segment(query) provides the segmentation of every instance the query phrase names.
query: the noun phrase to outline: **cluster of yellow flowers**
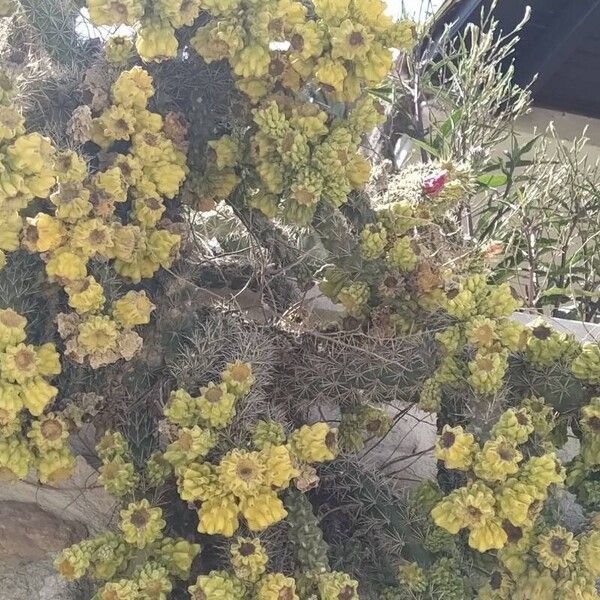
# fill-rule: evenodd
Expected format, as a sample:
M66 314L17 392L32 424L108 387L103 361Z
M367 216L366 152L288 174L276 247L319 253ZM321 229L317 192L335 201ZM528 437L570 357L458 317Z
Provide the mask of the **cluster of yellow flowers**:
M180 497L185 501L198 504L198 532L231 538L239 528L242 516L249 531L261 531L285 518L288 514L279 495L296 478L296 486L311 464L333 460L337 454L337 431L325 423L307 424L286 437L282 425L274 421L256 421L251 432L252 449L234 448L222 454L218 460L210 460L222 452L221 432L233 422L239 402L248 394L255 380L250 364L237 361L226 365L219 383L210 383L194 397L182 390L173 391L164 410L171 439L164 451L153 454L146 465L145 482L151 486L162 485L174 471ZM109 532L67 548L57 557L56 566L62 576L70 580L87 576L107 582L98 592L94 599L165 599L172 588L172 577L187 579L192 560L200 550L199 545L163 537L164 521L161 510L142 500L129 504L121 513L118 533ZM230 571L213 571L201 576L188 588L191 598L221 598L247 600L278 600L283 597L298 600L299 579L268 571L268 557L259 538L236 537L230 547ZM136 472L129 445L121 433L106 431L95 448L102 462L99 479L109 493L120 497L134 495L143 477ZM327 571L309 580L323 599L358 599L358 582L344 573Z
M104 306L104 298L102 288L92 277L86 277L84 280L67 285L65 289L71 296L72 304L79 304L77 313L60 313L57 317L58 331L65 342L65 356L80 364L86 362L95 369L115 362L121 358L131 360L142 347L143 340L132 328L149 323L151 313L155 307L144 292L130 291L110 304L109 314L100 314L100 307ZM93 296L99 294L100 304L95 304ZM99 308L87 310L83 309L95 305Z
M212 150L204 176L190 195L196 206L211 208L215 202L226 198L236 187L242 176L243 196L248 205L271 217L279 216L296 225L309 225L321 199L336 207L346 202L348 194L367 183L370 165L358 152L361 136L384 120L383 108L366 93L366 88L380 82L388 73L392 60L390 47L408 48L413 42L412 25L405 21L395 22L386 14L383 0L317 1L310 13L303 3L292 0L270 0L260 3L243 0L212 2L203 7L215 18L198 30L190 44L208 62L227 58L232 67L237 85L256 104L251 125L252 135L225 136L211 143Z
M45 412L59 391L49 383L50 379L61 372L60 358L52 342L37 346L26 343L26 318L11 309L2 309L0 313L0 479L7 481L25 478L32 467L36 469L39 480L43 483L57 483L70 477L75 467L75 459L67 444L69 433L65 420L57 413Z
M596 580L600 575L597 554L600 549L600 531L596 529L586 531L576 536L562 526L550 526L543 522L535 529L529 531L498 553L502 568L493 572L489 580L479 591L477 598L481 600L502 600L510 598L538 598L542 600L570 600L576 598L591 600L597 599Z
M163 117L147 110L147 102L154 92L151 77L140 67L122 73L112 88L113 105L93 121L92 140L106 152L106 168L90 174L85 160L73 151L58 152L48 139L36 134L24 134L23 118L10 104L9 87L0 98L0 208L3 230L0 234L0 264L4 264L6 251L15 251L20 247L43 256L49 281L61 284L66 292L69 306L77 313L59 317L67 344L67 355L78 362L88 361L95 368L115 361L122 357L129 359L141 348L141 338L132 330L135 326L148 323L153 306L144 293L131 292L113 302L105 314L106 300L102 286L88 271L90 261L112 261L117 273L135 283L152 276L161 267L169 267L177 254L180 238L178 234L157 226L165 210L163 198L174 198L186 175L186 154L163 132ZM51 212L40 212L24 221L19 214L35 197L50 198ZM115 214L117 205L130 201L129 222L125 224ZM127 153L109 152L118 141L130 143Z
M308 596L300 595L301 582L282 573L265 573L255 583L239 576L240 565L244 564L243 574L256 569L256 565L261 565L268 558L262 549L258 540L248 540L240 539L233 545L231 559L234 566L234 574L227 571L212 571L207 575L198 576L196 583L188 588L192 600L217 600L221 599L234 600L299 600ZM320 600L358 600L358 582L346 574L339 572L330 572L318 576L317 588ZM247 557L243 556L242 551L252 552ZM318 598L314 594L310 598Z
M222 456L216 464L206 459L219 440L218 431L229 425L235 416L237 401L247 393L254 381L250 365L239 362L228 364L222 374L220 383L201 388L199 397L194 397L182 390L174 391L164 412L170 423L178 428L173 440L164 451L164 459L172 465L178 478L178 487L181 498L190 502L200 502L198 531L202 533L220 534L230 538L240 526L239 517L243 515L249 530L260 531L283 519L287 514L279 495L299 473L300 463L312 463L332 460L337 454L337 432L324 423L303 427L290 435L287 444L280 428L267 426L256 428L254 439L256 450L234 448Z
M508 358L511 353L525 350L529 336L530 330L509 316L522 304L514 296L509 284L489 285L484 275L472 275L462 280L459 285L446 293L441 305L455 323L435 335L443 350L443 358L436 372L426 381L421 394L420 407L428 411L439 410L442 386L447 385L459 388L467 385L477 392L488 395L496 393L501 389L508 366Z
M436 444L435 455L449 469L455 469L467 473L469 480L466 485L453 491L436 505L432 512L433 521L439 526L454 534L467 527L469 531L469 545L481 552L502 548L511 543L518 530L519 538L532 528L546 498L550 484L562 484L566 473L553 452L549 451L539 455L525 456L522 449L534 433L547 435L547 421L538 419L542 411L532 412L529 400L517 409L511 408L504 412L492 429L489 438L482 445L476 441L474 435L465 431L462 426L451 427L446 424Z
M165 600L173 588L173 579L185 580L189 578L192 562L200 551L200 545L191 543L182 538L164 537L165 522L160 508L152 506L147 499L133 502L120 512L119 532L109 531L71 546L62 551L55 561L56 570L68 581L80 579L86 575L95 580L106 582L96 593L94 600Z
M12 105L13 91L12 82L4 73L0 71L0 220L2 227L0 234L0 267L4 267L6 260L5 253L17 250L20 244L19 238L23 223L19 211L25 208L36 197L47 197L55 183L54 164L55 150L50 141L37 133L25 134L25 122L19 111Z
M104 291L101 285L87 270L91 260L112 261L117 273L135 283L154 275L159 268L170 266L178 250L180 235L157 227L165 209L163 198L173 198L186 175L185 156L164 133L162 116L147 110L147 103L153 92L152 78L140 67L121 73L112 90L114 104L93 120L91 138L107 153L117 141L130 143L127 154L112 152L105 169L89 175L85 161L72 151L56 154L53 165L57 183L50 197L54 214L40 213L28 219L22 234L22 246L44 257L48 278L61 284L66 292L69 306L77 313L59 317L60 332L66 341L66 354L77 362L88 361L94 369L122 358L131 359L141 346L141 338L131 329L148 322L153 305L143 292L131 292L113 302L107 312ZM115 216L116 206L131 200L130 222L124 224Z
M353 102L361 95L365 86L376 84L385 78L392 66L392 53L389 48L403 49L411 46L413 41L412 25L407 21L395 22L385 12L386 4L381 0L314 0L314 12L310 12L302 2L293 0L269 0L259 3L248 0L205 1L202 6L215 18L198 31L191 44L207 62L224 59L229 61L236 76L236 84L255 102L280 86L297 93L306 85L320 88L335 102Z

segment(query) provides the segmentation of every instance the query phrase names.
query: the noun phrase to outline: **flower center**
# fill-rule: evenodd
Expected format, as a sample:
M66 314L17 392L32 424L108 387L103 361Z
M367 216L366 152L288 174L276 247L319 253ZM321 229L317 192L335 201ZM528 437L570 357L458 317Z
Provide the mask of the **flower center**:
M137 528L140 529L146 526L149 520L150 515L147 509L143 508L139 509L133 510L130 520L133 525Z
M247 459L242 459L238 464L236 472L240 479L246 482L251 481L256 478L256 470L255 466L253 462Z
M503 460L508 462L512 461L515 455L514 449L508 445L504 445L499 447L498 452L499 457Z
M12 309L7 309L1 313L0 318L0 322L7 327L13 328L14 327L19 327L21 321L21 317Z
M592 416L588 421L589 426L593 431L597 433L600 432L600 418L597 416Z
M51 419L46 421L41 425L40 430L44 438L50 441L54 441L60 439L62 435L63 431L62 425L59 421L55 419Z
M29 370L33 366L35 362L36 356L32 350L28 349L22 349L15 354L15 363L18 368L23 371Z
M326 434L325 439L325 444L328 449L332 451L337 447L337 436L335 432L331 431Z
M568 548L566 542L563 538L557 537L553 537L550 542L550 549L554 555L561 557L565 555Z
M250 556L255 553L255 545L249 542L245 542L240 545L239 551L240 555L244 556L245 557Z
M355 597L354 590L351 586L347 585L343 589L339 594L338 596L338 600L351 600Z
M362 33L358 31L354 31L349 37L349 41L350 45L356 47L361 45L364 43L364 39Z
M161 202L155 198L148 198L146 201L146 205L149 209L154 211L159 210L162 206Z
M503 529L507 535L507 540L511 543L515 543L519 541L523 536L523 532L521 528L513 525L508 520L504 520L502 524Z
M270 62L269 69L269 74L273 77L278 77L282 75L285 70L285 64L280 59L275 59Z
M106 232L103 230L98 228L92 230L89 235L89 239L92 244L99 245L106 243Z
M296 33L291 38L290 42L291 46L295 51L300 52L304 49L304 43L305 45L304 38L300 34Z
M294 592L292 588L290 587L286 587L281 590L280 591L278 595L278 600L293 600L294 596Z
M444 448L450 448L454 445L456 438L455 434L451 432L447 431L442 434L440 442L441 442L441 446Z
M535 327L532 332L534 336L535 337L540 340L545 340L549 338L552 332L551 329L544 325L540 325L540 326Z
M208 388L204 395L207 401L212 404L216 404L219 403L223 396L223 392L220 387L214 387Z
M249 378L250 374L250 370L248 366L243 364L239 364L234 366L231 370L231 376L235 381L240 382L244 382Z

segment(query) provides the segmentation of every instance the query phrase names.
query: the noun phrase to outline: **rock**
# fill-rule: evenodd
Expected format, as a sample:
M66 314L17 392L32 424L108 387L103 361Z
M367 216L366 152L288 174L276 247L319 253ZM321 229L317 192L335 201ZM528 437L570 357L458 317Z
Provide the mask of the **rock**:
M82 524L63 520L52 514L45 511L33 503L8 501L0 503L0 561L3 565L18 564L25 562L37 561L50 557L64 548L82 539L87 536L87 530Z
M85 460L82 456L78 456L76 469L72 478L56 486L40 485L34 478L0 486L0 501L12 501L37 504L40 508L62 520L73 521L84 524L89 532L93 534L106 529L115 511L116 504L115 499L106 493L101 485L97 480L98 474Z
M30 563L23 563L17 567L8 566L0 561L0 597L10 600L81 600L90 597L82 594L77 586L61 580L54 570L51 560Z
M82 595L82 590L79 586L63 581L54 570L53 563L54 556L65 547L87 537L87 530L82 524L64 520L53 514L45 511L33 502L0 501L0 598L15 600L80 600L88 595Z

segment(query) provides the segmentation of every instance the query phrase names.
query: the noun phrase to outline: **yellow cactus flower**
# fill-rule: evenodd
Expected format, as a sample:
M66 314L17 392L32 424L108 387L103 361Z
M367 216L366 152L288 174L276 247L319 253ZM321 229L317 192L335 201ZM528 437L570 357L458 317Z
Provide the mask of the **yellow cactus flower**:
M464 527L473 528L481 526L495 517L495 500L491 489L479 481L455 490L443 499L433 508L431 515L435 523L455 535Z
M117 66L124 66L130 61L133 56L134 50L134 45L132 37L119 35L114 35L109 37L105 45L105 56L108 63Z
M88 0L87 5L90 14L90 18L95 25L134 25L143 16L144 5L141 0Z
M600 531L592 531L583 535L579 540L579 550L576 558L581 562L586 571L595 579L600 576L600 562L597 560L600 552Z
M473 470L476 476L487 481L491 482L504 481L508 475L514 475L519 469L519 463L523 458L522 453L517 449L512 441L510 441L502 436L499 436L494 439L486 441L482 449L476 456L474 461Z
M248 527L251 531L261 531L282 520L288 515L282 502L274 491L263 488L261 492L254 496L247 496L240 499L240 511L246 520Z
M215 466L209 463L201 463L193 462L185 468L180 470L178 481L178 489L180 497L184 500L189 501L204 501L221 496L221 491L217 469Z
M342 63L326 56L322 56L317 62L315 73L317 80L332 90L340 92L344 90L344 81L348 74L346 69Z
M546 491L549 485L554 484L563 484L565 477L565 470L556 456L554 452L538 456L534 456L524 463L519 474L519 479L525 483L535 486L539 494L545 497Z
M296 583L294 579L281 573L270 573L261 578L256 587L256 600L277 600L283 598L287 600L299 600L299 597L296 593ZM330 596L322 596L328 598Z
M199 458L204 458L216 443L216 435L211 430L202 428L196 425L190 428L181 428L175 441L168 445L164 453L164 457L177 471L182 467L186 466Z
M211 535L215 535L219 534L225 537L232 537L239 526L238 514L239 510L237 501L233 495L229 494L211 498L203 502L198 513L199 518L198 529L199 532Z
M185 390L180 389L171 392L166 406L164 410L164 416L172 423L184 427L190 427L196 425L198 420L198 415L195 410L196 404L196 400Z
M112 141L129 141L132 135L135 131L136 121L136 116L134 112L131 108L126 108L120 105L113 105L106 109L99 118L99 126L102 130L102 134L105 139Z
M81 221L75 225L71 233L70 243L73 248L80 252L83 256L92 257L97 255L104 256L110 255L110 250L114 244L112 240L112 229L104 223L99 218Z
M539 536L537 543L533 549L537 556L538 561L545 567L553 571L566 568L576 561L579 542L574 539L574 535L561 526L555 526L546 533Z
M315 21L304 21L293 27L290 39L290 50L292 56L296 55L304 61L313 57L318 57L323 53L324 39L324 35L323 31Z
M2 222L2 229L0 229L0 250L7 251L14 251L18 249L19 245L19 238L23 225L23 221L17 211L0 211L0 222Z
M240 498L257 495L265 483L265 474L266 466L262 460L259 452L251 452L235 449L225 455L221 460L219 467L219 476L221 484L226 492L231 493Z
M81 183L68 181L59 184L57 191L53 193L50 197L51 202L56 206L56 210L55 214L58 219L71 223L73 223L89 214L92 208L90 201L90 192Z
M133 204L132 217L141 225L146 228L154 227L160 220L166 208L164 204L160 198L152 196L139 198L134 199Z
M546 569L542 569L538 570L532 567L530 567L520 576L515 579L515 587L512 593L511 598L515 600L527 600L536 598L552 600L556 600L556 583L550 571Z
M526 408L516 409L511 407L501 415L499 420L492 429L492 436L497 437L501 436L510 441L516 444L523 444L528 440L530 435L534 430L533 418L531 412Z
M388 74L392 66L392 54L389 50L378 43L372 43L365 56L360 58L359 62L356 62L355 67L356 75L360 78L371 84L381 82Z
M86 160L74 151L70 150L66 150L57 154L55 161L55 167L58 183L73 182L79 183L83 182L87 175L88 170Z
M143 23L137 34L135 43L139 56L146 62L162 62L171 58L177 57L178 49L178 42L173 28L170 24L156 20L149 20Z
M77 340L80 346L88 353L101 353L116 349L118 337L118 331L117 324L109 316L90 316L79 325Z
M249 363L245 363L241 361L237 361L227 364L225 369L221 374L222 381L226 384L228 391L238 397L246 395L256 380L252 372L252 367Z
M46 252L54 250L61 246L64 242L66 238L66 229L63 223L58 219L50 215L43 213L39 213L33 218L28 218L23 232L23 245L29 250L33 252Z
M506 352L489 352L482 350L478 350L474 359L468 363L470 373L468 380L472 387L478 392L488 394L495 393L501 388L506 371L508 367L508 357Z
M139 479L135 472L135 468L133 464L121 456L117 456L109 460L104 460L99 469L100 474L98 480L109 494L119 497L131 494L139 483Z
M492 549L500 549L507 543L507 535L502 526L500 519L496 518L490 518L477 525L470 528L468 540L469 546L481 552L485 552Z
M337 437L337 429L333 429L326 423L320 422L312 425L305 425L291 434L289 438L289 444L290 452L300 460L309 463L330 461L336 457L338 452Z
M6 106L0 106L0 141L5 141L13 139L18 135L24 134L25 130L23 117L14 108Z
M129 445L123 434L117 431L107 430L102 436L96 445L95 448L98 455L103 461L110 460L116 457L124 458L130 454Z
M79 314L91 313L99 311L103 306L105 302L104 289L92 276L79 280L70 282L64 289L68 296L68 305L72 308Z
M24 405L20 393L21 389L20 386L3 381L0 381L0 424L6 426L16 421L17 419L17 415Z
M38 133L31 133L17 138L6 150L6 156L8 161L8 165L15 171L28 175L38 175L48 170L52 171L54 167L54 162L55 150L50 140ZM48 187L51 187L54 182L53 176L52 181Z
M68 479L73 475L76 465L76 460L70 449L65 446L63 446L58 449L53 449L45 451L39 454L35 464L40 482L44 484L58 484Z
M10 346L5 349L4 353L0 354L0 369L3 378L7 381L21 384L40 374L39 369L39 364L40 360L34 346L21 343L16 346Z
M49 450L57 450L65 445L65 441L69 436L69 431L65 422L62 418L53 413L50 413L32 421L27 436L31 442L37 449L42 451Z
M25 328L27 324L27 319L19 314L11 308L0 309L0 350L4 350L7 346L13 346L23 342L26 338Z
M18 437L0 438L0 481L13 481L19 479L23 479L26 477L33 459L33 456L24 439Z
M120 520L119 527L123 533L123 536L126 542L140 549L144 548L151 544L162 536L162 531L165 527L166 523L162 517L162 510L157 507L152 507L147 499L140 500L142 501L130 503L127 508L120 512Z
M112 93L113 99L116 103L125 107L132 107L136 109L142 109L146 108L148 101L154 94L153 80L150 74L141 67L137 66L129 70L121 73L112 87Z
M52 253L46 264L46 272L50 281L59 281L67 284L74 281L80 280L85 278L87 274L87 259L77 252L66 247L61 247Z
M359 58L365 56L374 38L373 34L365 27L358 22L354 22L350 19L346 19L337 27L333 27L330 31L332 49L331 54L334 59L343 59L351 61Z
M40 377L35 377L21 385L21 395L25 408L34 416L40 416L43 412L45 408L54 398L58 394L58 389L50 384Z
M314 0L315 11L318 16L329 24L335 24L341 22L348 14L348 10L351 3L346 0Z
M151 312L155 309L155 305L148 298L145 291L130 291L112 304L112 314L116 322L125 328L131 328L149 323Z
M230 551L232 566L237 577L242 580L254 583L264 574L269 559L259 538L247 538L239 537L232 545Z
M96 173L92 178L92 186L98 191L116 202L125 202L127 199L127 185L121 169L117 165Z
M196 400L196 411L208 427L218 428L222 428L231 423L235 414L235 410L236 396L228 391L228 386L224 383L217 385L213 383L209 383L207 387L201 388L200 395Z
M260 78L266 76L269 70L269 66L271 59L268 49L262 45L256 44L252 44L245 47L238 53L231 58L231 63L235 74L240 77L249 79L254 78Z
M237 165L240 157L240 149L239 142L229 135L224 135L218 139L209 141L208 145L213 149L216 155L216 164L218 169L223 169L227 167L233 167Z
M471 468L475 454L478 450L478 446L472 434L465 432L461 426L453 427L445 424L442 433L437 440L435 450L435 457L443 461L447 469L456 469L465 471Z
M61 373L61 369L60 356L56 349L55 345L52 343L47 343L35 348L38 359L38 372L43 376L53 376Z
M533 505L539 502L539 493L536 487L520 481L516 478L508 478L495 493L498 511L500 516L508 520L513 526L523 526L531 522L531 510Z
M325 598L355 600L359 600L358 589L358 582L345 573L333 571L321 574L318 578L318 586L320 597Z
M287 488L292 478L298 474L296 469L293 464L289 449L283 445L271 445L259 452L266 467L265 476L265 484L273 489L280 489Z
M237 579L230 574L224 571L212 571L207 575L202 575L197 578L195 585L188 587L191 600L243 600L248 597L246 587L243 582Z

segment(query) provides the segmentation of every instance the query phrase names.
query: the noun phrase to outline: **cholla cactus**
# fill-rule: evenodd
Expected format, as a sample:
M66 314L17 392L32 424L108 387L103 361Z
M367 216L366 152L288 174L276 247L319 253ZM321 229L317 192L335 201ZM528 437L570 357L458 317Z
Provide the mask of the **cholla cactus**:
M600 377L600 351L537 322L526 328L510 317L521 305L508 284L493 284L481 250L459 233L459 210L477 190L486 166L481 152L409 165L399 172L380 164L370 181L371 162L360 149L366 134L386 121L385 109L373 92L389 74L395 51L410 51L417 33L410 23L388 17L384 0L187 0L89 0L86 4L93 25L125 29L90 44L75 32L79 8L68 2L0 2L0 17L7 41L0 49L4 65L22 64L18 47L25 38L31 59L14 82L0 75L0 479L38 478L40 485L54 485L69 477L76 465L69 436L89 420L99 432L94 460L101 485L121 503L115 528L62 551L55 564L68 581L88 578L97 583L96 600L143 598L161 600L187 589L192 598L349 600L355 598L594 597L598 541L593 522L573 532L554 517L555 490L565 483L585 509L600 510L600 412L596 390ZM437 416L438 479L405 495L396 489L406 456L378 457L414 405ZM569 427L581 441L581 450L565 470L556 457ZM318 289L336 305L328 325L304 301ZM69 101L60 101L61 76Z

